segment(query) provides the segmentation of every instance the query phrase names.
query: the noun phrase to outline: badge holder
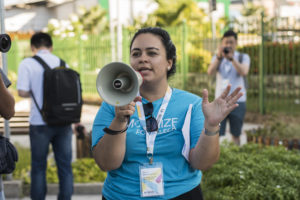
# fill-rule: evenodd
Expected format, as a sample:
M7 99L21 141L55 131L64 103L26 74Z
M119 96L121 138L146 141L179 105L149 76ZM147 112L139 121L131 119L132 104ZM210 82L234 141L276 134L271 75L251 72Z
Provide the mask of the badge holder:
M164 195L163 173L163 168L162 163L153 163L151 164L147 163L143 164L145 165L140 166L140 191L141 197L147 197L160 196Z

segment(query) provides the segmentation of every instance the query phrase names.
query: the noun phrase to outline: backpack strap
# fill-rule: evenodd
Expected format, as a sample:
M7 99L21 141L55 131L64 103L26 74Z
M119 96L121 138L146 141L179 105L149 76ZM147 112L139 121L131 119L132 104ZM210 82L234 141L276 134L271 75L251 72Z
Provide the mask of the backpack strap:
M47 63L40 57L36 55L31 58L35 59L39 64L41 64L45 71L46 70L51 70L51 69Z
M35 98L32 91L31 90L29 91L31 95L38 110L41 115L42 116L43 116L42 111L39 107Z
M35 59L44 69L45 70L51 70L51 69L47 63L40 57L36 55L31 58ZM40 109L37 103L36 98L34 96L32 91L30 89L30 93L33 99L36 106L42 117L43 119L43 116L41 108Z
M239 63L242 63L243 61L243 56L244 54L239 52L239 56L238 59Z
M246 76L243 76L244 83L245 89L248 89L249 88L249 84L247 79ZM241 63L242 65L243 59L244 54L239 52L239 56L238 59L239 63Z
M60 59L60 66L66 67L66 64L64 60Z

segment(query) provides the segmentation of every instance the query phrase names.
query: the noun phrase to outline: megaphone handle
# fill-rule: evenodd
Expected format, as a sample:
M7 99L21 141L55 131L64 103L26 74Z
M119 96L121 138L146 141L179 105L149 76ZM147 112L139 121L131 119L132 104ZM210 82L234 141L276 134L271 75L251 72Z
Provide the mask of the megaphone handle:
M127 125L129 125L130 121L130 115L128 115L126 116L127 120Z

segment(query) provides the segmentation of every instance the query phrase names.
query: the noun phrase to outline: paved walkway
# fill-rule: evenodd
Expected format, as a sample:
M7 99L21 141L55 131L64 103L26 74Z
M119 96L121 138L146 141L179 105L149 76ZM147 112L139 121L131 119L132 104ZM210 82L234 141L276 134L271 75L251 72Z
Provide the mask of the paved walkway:
M241 143L239 144L243 145L247 143L247 136L245 131L248 130L254 129L259 127L261 125L249 123L244 123L241 136L240 139ZM225 142L223 141L227 141L231 142L232 141L232 137L229 131L229 124L227 124L226 127L226 131L225 136L220 137L220 143Z
M101 200L102 196L100 195L73 195L72 198L72 200ZM30 198L29 197L26 197L22 198L6 198L6 200L30 200ZM46 200L57 200L57 196L51 195L47 195L46 198Z

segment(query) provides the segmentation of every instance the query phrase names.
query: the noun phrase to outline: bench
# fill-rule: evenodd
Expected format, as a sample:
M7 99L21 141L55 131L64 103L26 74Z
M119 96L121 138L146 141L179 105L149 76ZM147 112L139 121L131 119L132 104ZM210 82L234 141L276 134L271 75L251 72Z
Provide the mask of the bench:
M16 112L14 116L9 121L10 134L13 135L27 135L29 132L29 112ZM2 118L0 118L0 134L3 135L4 135L4 121L6 121Z

